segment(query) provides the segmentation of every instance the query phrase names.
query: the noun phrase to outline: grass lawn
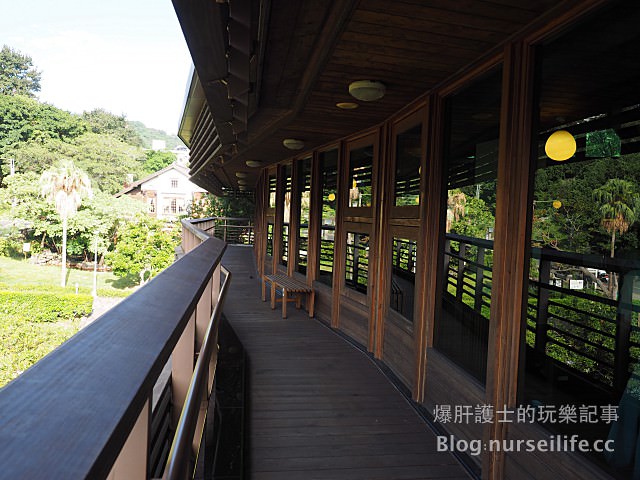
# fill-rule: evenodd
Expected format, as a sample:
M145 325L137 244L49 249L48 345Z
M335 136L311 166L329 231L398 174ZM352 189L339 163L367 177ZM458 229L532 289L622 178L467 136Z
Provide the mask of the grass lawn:
M32 290L37 291L46 290L50 292L52 288L57 292L62 292L60 285L60 266L45 266L33 265L26 260L4 257L0 257L0 289L4 289L25 291ZM112 272L97 272L97 280L98 296L126 296L132 292L135 285L129 281L116 277ZM73 269L67 269L67 278L65 292L75 292L76 282L81 293L90 293L93 287L93 271L85 271Z

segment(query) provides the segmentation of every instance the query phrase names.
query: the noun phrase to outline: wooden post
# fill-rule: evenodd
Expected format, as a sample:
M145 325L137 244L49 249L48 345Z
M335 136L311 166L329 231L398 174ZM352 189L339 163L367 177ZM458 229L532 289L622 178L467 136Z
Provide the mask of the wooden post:
M614 388L618 393L622 393L625 389L629 374L628 368L630 359L630 340L632 317L633 283L633 275L629 274L626 275L621 272L619 276L618 304L617 311L616 348L615 353Z
M534 173L534 150L531 137L533 108L534 76L533 47L524 42L509 43L505 48L502 89L497 186L496 196L497 200L495 221L494 262L492 282L491 310L489 331L486 391L486 403L501 408L516 408L523 313L526 309L530 246L530 209L532 197L532 180ZM492 451L483 457L482 478L496 480L504 478L505 452ZM485 440L503 440L507 438L508 423L495 422L487 425L485 432Z
M459 255L457 271L456 297L458 302L462 303L463 294L464 290L464 279L465 263L463 259L467 256L466 255L467 245L460 241L459 246L458 255Z
M144 404L141 412L126 441L107 478L109 480L144 480L148 478L148 466L151 417L151 409L149 398Z
M539 355L544 356L546 351L547 337L548 309L549 307L549 289L541 287L544 285L549 285L550 278L551 264L550 260L545 260L541 254L539 276L538 299L536 318L535 337L535 350ZM526 319L525 321L525 329L526 327Z
M478 246L477 249L476 263L479 265L476 268L476 273L475 296L474 307L477 312L481 313L482 311L483 289L484 269L481 267L484 266L485 251L485 247Z

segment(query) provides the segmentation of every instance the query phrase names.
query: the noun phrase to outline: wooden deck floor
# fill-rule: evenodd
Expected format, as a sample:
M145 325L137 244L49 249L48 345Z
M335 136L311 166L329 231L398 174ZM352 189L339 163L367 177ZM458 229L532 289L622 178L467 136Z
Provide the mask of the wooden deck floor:
M249 451L247 457L251 480L365 479L369 480L420 479L469 479L467 473L449 453L436 453L436 437L420 417L367 356L317 321L306 316L305 312L290 308L289 318L282 320L279 309L271 310L268 302L262 303L251 249L246 247L229 247L222 263L233 273L232 287L225 302L225 315L245 347L249 361Z

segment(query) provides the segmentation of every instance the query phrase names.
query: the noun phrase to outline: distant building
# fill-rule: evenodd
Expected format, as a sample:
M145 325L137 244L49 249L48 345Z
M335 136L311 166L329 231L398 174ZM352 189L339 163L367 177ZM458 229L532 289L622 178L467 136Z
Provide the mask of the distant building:
M164 220L175 220L180 215L187 214L187 208L193 200L198 200L207 192L189 180L188 169L175 162L165 168L129 185L114 196L119 197L125 195L138 199L146 203L148 214Z
M189 149L183 145L179 145L170 151L176 155L176 161L179 165L187 167L189 160Z

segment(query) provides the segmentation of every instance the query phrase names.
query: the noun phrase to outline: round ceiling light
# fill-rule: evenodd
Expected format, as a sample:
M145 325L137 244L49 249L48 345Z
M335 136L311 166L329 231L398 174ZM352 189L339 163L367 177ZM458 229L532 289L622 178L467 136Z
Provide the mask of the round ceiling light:
M255 160L246 160L245 164L249 167L253 168L257 168L262 166L263 163L261 161Z
M236 172L235 174L237 178L245 178L249 175L245 172Z
M291 150L299 150L303 148L304 148L304 143L302 140L290 138L288 138L283 140L283 145L287 148Z
M354 102L340 102L336 103L336 107L337 107L344 110L351 110L355 109L359 107L359 104Z
M238 179L237 181L238 185L247 185L247 180L242 179Z
M349 93L355 98L362 101L373 101L381 99L385 95L386 89L385 85L381 82L368 80L361 80L350 83L349 87Z
M575 139L567 130L559 130L550 135L545 144L545 152L550 159L557 161L564 161L572 157L575 153L577 148Z

